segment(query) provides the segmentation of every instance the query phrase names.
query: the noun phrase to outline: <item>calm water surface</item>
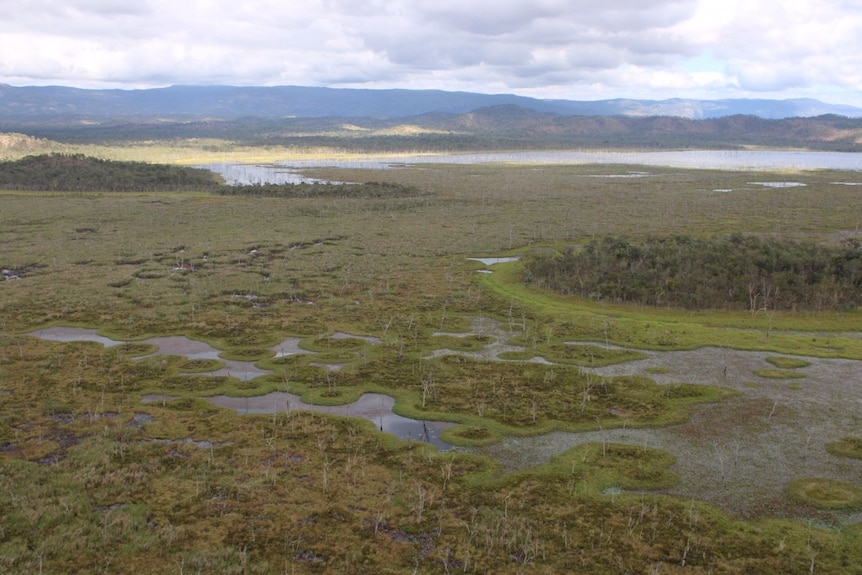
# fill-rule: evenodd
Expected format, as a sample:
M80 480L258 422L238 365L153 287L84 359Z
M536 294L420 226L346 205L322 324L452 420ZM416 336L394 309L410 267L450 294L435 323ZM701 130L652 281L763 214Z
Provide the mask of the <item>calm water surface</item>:
M421 164L470 164L493 163L542 164L620 164L694 168L745 170L771 170L794 169L802 170L829 169L862 171L862 153L791 151L743 151L695 150L690 151L634 152L580 152L570 151L548 152L501 152L378 157L346 159L284 160L266 165L228 163L199 166L219 173L231 184L295 183L321 181L303 177L299 170L320 167L331 167L373 169L390 169Z

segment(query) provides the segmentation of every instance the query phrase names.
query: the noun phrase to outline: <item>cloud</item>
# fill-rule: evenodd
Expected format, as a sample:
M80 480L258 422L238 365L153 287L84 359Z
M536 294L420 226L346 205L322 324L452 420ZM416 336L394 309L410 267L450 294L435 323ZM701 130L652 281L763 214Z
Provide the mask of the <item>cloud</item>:
M754 94L815 95L818 90L862 100L862 85L862 13L846 0L789 0L777 4L744 0L405 0L190 0L184 3L173 0L68 0L61 4L48 0L0 0L0 83L139 86L179 83L281 84L458 89L480 91L510 91L546 97L735 97ZM710 69L698 69L708 54Z

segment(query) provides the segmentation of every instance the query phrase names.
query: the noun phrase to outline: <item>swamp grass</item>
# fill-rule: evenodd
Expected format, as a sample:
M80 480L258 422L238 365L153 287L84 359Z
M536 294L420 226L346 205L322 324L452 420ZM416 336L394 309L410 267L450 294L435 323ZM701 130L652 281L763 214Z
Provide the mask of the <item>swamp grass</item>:
M854 484L827 478L803 478L789 482L785 488L785 491L789 497L818 508L827 509L862 509L862 488Z
M538 342L534 340L527 350L504 352L498 355L499 359L514 360L528 360L534 357L538 356L552 363L573 365L587 367L599 367L627 361L631 361L647 357L642 353L628 349L610 349L596 345L577 345L572 342L560 341L550 341ZM529 343L526 336L510 340L514 344L522 344Z
M787 369L760 369L753 372L755 376L767 379L800 379L805 377L805 374L800 372Z
M603 233L779 233L829 240L855 228L861 214L854 187L833 185L858 175L825 172L795 173L806 189L711 192L787 175L647 168L649 179L596 178L630 166L424 166L372 173L359 170L316 170L327 179L396 182L429 192L408 200L330 200L223 197L205 194L1 193L0 267L19 271L19 279L2 282L0 304L0 572L237 573L649 572L712 573L861 573L859 528L821 529L793 521L738 522L711 506L650 493L674 481L667 453L640 447L595 444L575 449L538 468L507 475L488 459L398 441L366 421L297 411L248 417L209 404L208 394L257 395L287 388L313 400L347 403L366 390L393 394L400 415L458 422L442 435L479 443L512 434L680 421L697 402L721 400L719 388L659 387L646 377L605 380L582 373L577 366L482 361L460 356L426 358L441 344L480 349L485 340L433 335L468 331L468 317L489 316L522 330L512 337L562 358L564 340L668 350L713 345L791 355L862 358L862 342L842 334L858 331L859 313L695 313L604 305L543 293L520 284L517 263L494 265L492 274L478 274L465 257L576 243ZM135 359L151 349L42 341L22 334L47 325L88 326L123 342L161 335L187 335L225 351L262 350L292 335L330 360L345 359L344 371L333 373L312 365L314 354L260 359L258 365L275 373L248 382L181 373L184 358L163 356ZM381 344L331 337L336 332L376 336ZM142 404L146 393L176 394L176 400Z
M713 311L687 312L678 310L596 303L581 299L556 295L519 282L521 269L517 263L498 264L495 274L483 276L480 281L499 296L513 302L531 302L537 318L537 332L549 331L560 337L589 342L602 342L635 348L657 350L692 349L709 346L821 357L862 358L862 339L842 336L841 332L854 333L861 312L812 313L756 314Z
M773 365L777 368L787 370L808 367L810 362L802 359L776 356L766 357L764 360Z
M858 459L862 459L862 437L854 436L848 436L837 441L829 443L826 446L827 451L832 454L837 456L854 458Z

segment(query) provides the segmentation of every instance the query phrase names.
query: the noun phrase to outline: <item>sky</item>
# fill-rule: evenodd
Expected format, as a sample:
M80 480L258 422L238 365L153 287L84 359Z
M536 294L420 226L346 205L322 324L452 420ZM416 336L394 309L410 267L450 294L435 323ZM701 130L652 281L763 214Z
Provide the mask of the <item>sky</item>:
M63 0L0 0L0 82L16 86L61 85L88 88L150 88L177 84L288 85L358 88L399 88L504 93L552 99L593 100L616 98L815 98L834 104L862 105L862 0Z

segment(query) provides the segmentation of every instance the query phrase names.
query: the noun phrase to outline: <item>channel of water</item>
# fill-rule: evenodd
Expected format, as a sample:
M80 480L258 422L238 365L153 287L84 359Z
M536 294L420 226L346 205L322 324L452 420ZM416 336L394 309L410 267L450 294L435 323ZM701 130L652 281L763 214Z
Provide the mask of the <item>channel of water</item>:
M452 445L439 438L439 432L453 424L448 422L415 420L393 413L394 399L386 394L366 393L353 403L337 406L324 406L304 403L298 395L282 392L274 392L262 396L243 398L218 395L205 398L216 406L227 408L243 414L257 414L296 410L307 410L334 415L360 417L370 420L383 432L390 433L406 441L418 441L431 443L442 450L452 449ZM217 370L193 374L193 376L232 376L246 381L272 372L255 367L253 362L221 359L219 351L206 343L183 336L169 336L152 338L135 342L157 346L157 351L136 359L160 355L184 356L190 359L216 359L224 363L224 367ZM27 334L41 339L64 342L91 341L110 347L127 343L98 335L95 329L68 327L48 327ZM280 357L302 353L313 353L298 348L299 338L287 338L271 348ZM149 395L142 398L142 402L149 403L171 400L173 396L161 395ZM334 338L355 337L365 340L372 344L379 343L378 339L337 333Z

